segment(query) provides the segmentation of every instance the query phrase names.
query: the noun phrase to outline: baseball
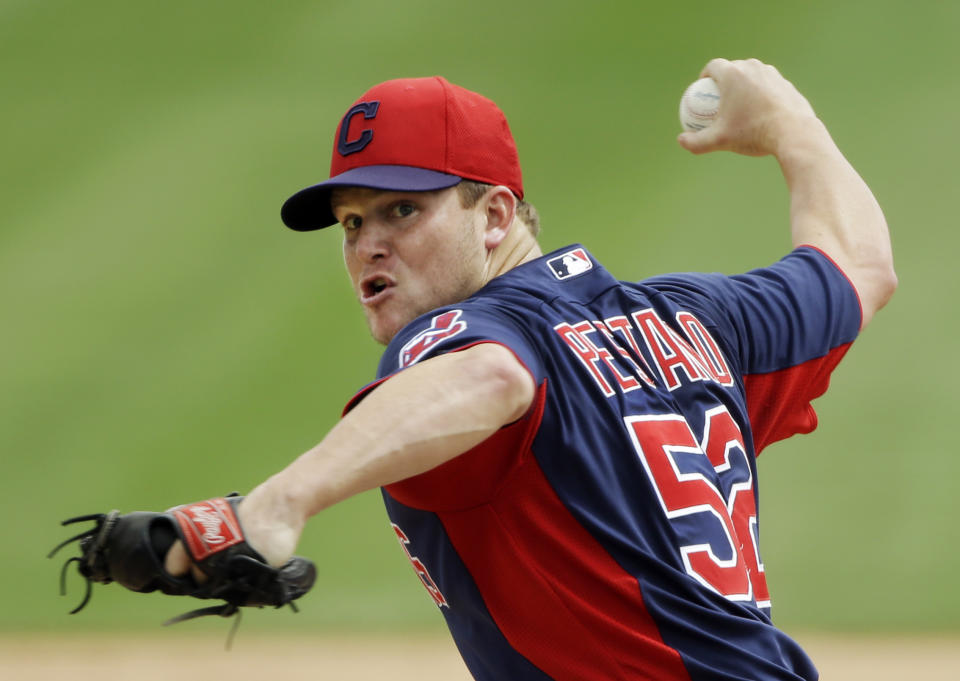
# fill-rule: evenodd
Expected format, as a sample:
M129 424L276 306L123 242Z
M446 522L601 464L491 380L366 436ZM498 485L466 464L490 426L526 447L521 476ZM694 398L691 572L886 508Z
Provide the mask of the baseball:
M715 81L709 77L705 77L694 82L686 89L680 101L679 114L680 121L685 131L694 132L704 129L712 123L718 111L720 100L720 95Z

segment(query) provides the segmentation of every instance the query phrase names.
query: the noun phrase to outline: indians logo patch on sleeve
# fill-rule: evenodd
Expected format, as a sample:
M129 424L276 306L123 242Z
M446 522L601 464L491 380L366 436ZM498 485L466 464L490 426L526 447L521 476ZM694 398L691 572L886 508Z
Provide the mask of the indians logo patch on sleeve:
M578 248L562 254L547 261L547 264L556 278L562 280L581 274L592 269L593 264L583 248Z
M462 310L452 310L436 316L431 320L431 326L417 334L401 348L399 359L401 368L405 368L417 362L432 348L438 344L463 332L467 327L467 322L460 319Z

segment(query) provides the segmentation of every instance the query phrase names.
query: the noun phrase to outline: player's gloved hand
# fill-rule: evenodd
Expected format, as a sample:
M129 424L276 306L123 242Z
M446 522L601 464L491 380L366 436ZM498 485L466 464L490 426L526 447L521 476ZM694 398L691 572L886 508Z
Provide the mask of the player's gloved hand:
M685 132L679 135L678 141L682 147L696 154L724 150L751 156L773 155L778 157L797 143L812 136L819 137L829 135L806 98L774 67L756 60L734 61L715 59L708 62L700 77L710 76L716 82L720 93L720 101L717 116L710 126L697 132Z
M306 516L302 510L291 506L283 492L283 487L271 478L251 491L236 508L237 518L244 531L245 541L258 552L265 562L274 567L280 568L292 557L306 521ZM178 539L170 548L164 559L164 567L171 575L182 577L190 573L199 584L207 580L207 576L194 561L183 542Z
M160 591L172 595L183 595L203 599L223 599L224 604L190 612L171 621L211 614L230 616L243 607L254 607L291 605L312 587L316 573L314 564L306 558L292 556L278 565L272 565L248 543L244 526L237 516L243 497L229 496L175 507L164 513L137 512L121 514L117 511L68 519L64 524L95 520L95 527L61 543L49 554L51 558L62 546L80 539L81 556L69 558L60 577L62 586L67 566L76 561L80 573L87 581L87 593L80 605L71 612L78 612L90 599L92 582L116 582L133 591L142 592ZM188 576L186 568L179 574L173 574L164 567L165 558L176 540L182 543L189 559L187 564L195 566L195 576Z

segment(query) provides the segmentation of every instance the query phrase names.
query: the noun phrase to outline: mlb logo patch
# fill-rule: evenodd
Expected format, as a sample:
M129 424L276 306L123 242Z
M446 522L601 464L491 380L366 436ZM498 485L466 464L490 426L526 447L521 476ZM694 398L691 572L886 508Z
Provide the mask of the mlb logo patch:
M591 260L582 248L578 248L567 252L560 255L547 261L547 264L557 279L562 280L581 274L592 269L593 265Z

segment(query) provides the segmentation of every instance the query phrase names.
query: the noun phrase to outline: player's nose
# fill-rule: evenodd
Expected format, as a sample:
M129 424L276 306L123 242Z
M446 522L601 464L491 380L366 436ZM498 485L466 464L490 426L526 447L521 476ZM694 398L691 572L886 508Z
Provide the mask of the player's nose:
M385 225L374 220L365 220L356 241L356 255L364 262L371 262L385 257L390 253L389 232Z

